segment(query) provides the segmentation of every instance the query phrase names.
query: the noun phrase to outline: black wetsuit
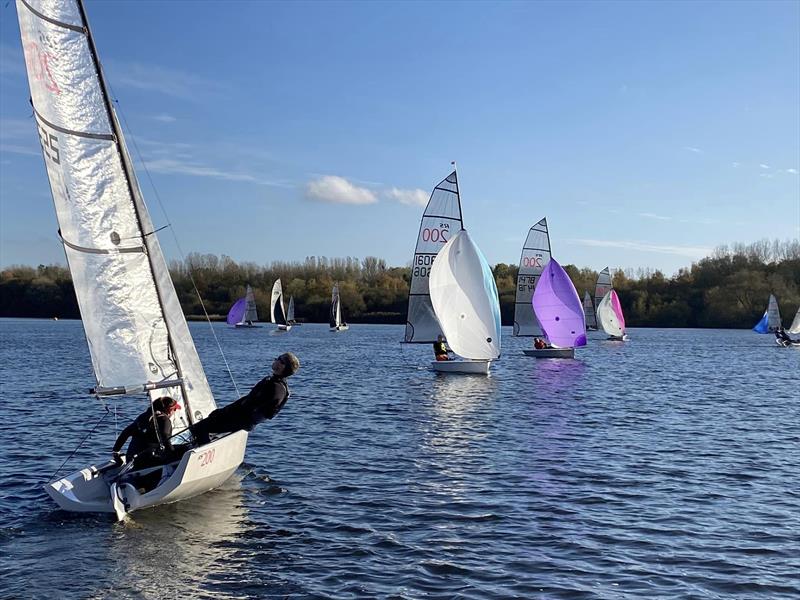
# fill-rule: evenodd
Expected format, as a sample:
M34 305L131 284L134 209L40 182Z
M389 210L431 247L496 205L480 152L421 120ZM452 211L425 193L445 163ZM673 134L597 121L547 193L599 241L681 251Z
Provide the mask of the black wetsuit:
M236 401L222 408L213 411L209 416L193 426L192 431L195 438L200 446L210 441L209 433L224 433L242 430L250 431L254 426L267 419L272 419L283 407L289 396L288 386L284 378L273 375L262 380L252 388L250 392Z
M435 357L444 356L448 356L448 352L446 346L444 342L437 341L433 343L433 348Z
M126 454L128 462L137 456L136 466L140 468L148 464L157 464L167 458L172 453L172 446L170 440L172 433L172 425L169 416L159 411L155 411L155 418L152 407L141 414L120 433L113 447L113 452L119 452L127 439L131 438ZM157 423L158 433L154 425L154 417Z

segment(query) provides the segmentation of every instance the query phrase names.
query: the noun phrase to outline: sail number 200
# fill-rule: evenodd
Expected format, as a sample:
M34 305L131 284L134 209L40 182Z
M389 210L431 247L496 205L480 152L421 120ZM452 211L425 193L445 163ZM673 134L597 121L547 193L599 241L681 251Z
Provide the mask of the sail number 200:
M445 243L448 241L445 236L448 231L443 228L439 229L435 228L424 228L421 233L422 240L426 242L438 242Z
M215 449L212 448L203 452L199 454L198 458L200 463L200 467L203 467L212 463L214 459Z

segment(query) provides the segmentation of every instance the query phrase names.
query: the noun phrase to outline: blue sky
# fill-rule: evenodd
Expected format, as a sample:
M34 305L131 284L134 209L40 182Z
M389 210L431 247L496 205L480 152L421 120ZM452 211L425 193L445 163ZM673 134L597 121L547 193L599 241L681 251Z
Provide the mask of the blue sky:
M184 251L226 254L239 261L299 260L307 256L381 256L395 266L410 262L422 209L432 187L449 172L451 160L458 160L465 224L490 261L516 263L529 226L547 215L555 257L561 262L596 268L659 268L670 274L727 242L798 238L800 222L800 2L696 2L432 3L102 2L86 0L87 11L107 77L164 204ZM14 2L0 10L0 265L64 262L48 186L30 110ZM136 169L156 225L166 223L141 163ZM168 258L179 257L170 235L160 235Z

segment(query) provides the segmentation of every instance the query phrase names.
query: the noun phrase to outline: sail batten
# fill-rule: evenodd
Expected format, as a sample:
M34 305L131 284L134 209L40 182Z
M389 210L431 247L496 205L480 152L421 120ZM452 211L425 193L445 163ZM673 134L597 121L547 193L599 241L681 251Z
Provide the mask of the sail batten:
M201 419L216 406L198 358L156 236L144 233L154 230L139 188L116 116L110 101L82 4L72 0L16 0L21 36L38 133L67 261L71 271L86 334L98 388L129 388L131 382L145 382L177 373L168 392L184 407L190 407L189 422ZM138 240L142 246L121 246L122 240Z
M433 310L430 297L429 283L432 266L436 257L446 243L463 228L457 173L453 171L434 187L422 217L412 262L412 275L409 294L407 320L404 338L405 343L429 343L435 341L442 332Z
M545 267L551 256L551 247L546 217L542 219L530 228L522 249L516 284L515 309L514 316L513 335L522 337L537 336L542 334L542 329L531 303L536 285Z

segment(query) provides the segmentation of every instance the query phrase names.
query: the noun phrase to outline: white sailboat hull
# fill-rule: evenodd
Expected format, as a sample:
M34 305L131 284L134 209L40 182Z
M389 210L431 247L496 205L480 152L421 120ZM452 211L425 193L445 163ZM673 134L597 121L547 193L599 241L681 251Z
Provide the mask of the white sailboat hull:
M569 359L574 358L575 352L575 348L544 348L542 349L527 349L523 351L526 356L531 356L537 358L565 358Z
M456 359L445 361L432 361L431 365L433 370L438 372L447 373L481 374L488 375L492 360L487 360Z
M236 325L235 323L235 328L260 328L263 326L254 324L237 323Z
M219 486L231 476L244 459L248 434L244 431L237 431L203 446L187 451L177 463L173 463L175 470L164 482L148 492L141 493L129 483L122 483L117 486L119 503L123 504L126 512L179 501L201 494ZM120 467L105 465L101 467L91 466L43 486L48 493L63 510L74 512L91 512L112 513L116 512L112 501L111 488ZM146 468L143 472L152 471Z
M277 331L286 332L290 331L292 326L293 325L278 325L277 330Z
M628 335L626 334L621 335L623 336L618 336L610 335L607 339L607 341L628 341L629 339Z
M330 327L330 331L334 332L337 331L344 331L349 329L349 325L345 324L334 327Z

